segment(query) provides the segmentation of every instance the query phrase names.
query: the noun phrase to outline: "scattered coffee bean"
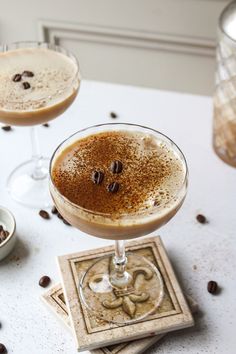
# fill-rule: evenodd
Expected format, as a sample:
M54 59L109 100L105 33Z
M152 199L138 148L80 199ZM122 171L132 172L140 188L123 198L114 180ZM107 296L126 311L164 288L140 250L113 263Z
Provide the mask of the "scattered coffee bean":
M42 276L39 281L39 285L44 288L48 286L51 280L50 277L49 277L45 275L46 276Z
M51 213L54 214L58 214L58 211L56 207L54 205L51 210Z
M33 77L34 75L35 74L31 71L25 70L22 74L22 76L27 77Z
M24 89L29 89L31 87L29 83L27 82L23 82L23 84L22 84Z
M116 113L114 112L110 112L110 117L114 119L118 117Z
M3 230L0 234L0 244L5 241L6 237L4 233L4 232Z
M43 126L45 127L49 127L49 124L48 123L44 123Z
M92 174L92 181L96 184L101 184L103 180L104 176L104 173L100 171L94 171Z
M4 125L6 126L2 126L1 129L5 131L11 131L12 129L13 128L9 125Z
M112 173L117 174L122 172L123 166L121 162L122 161L117 160L113 160L115 161L112 161L110 168L112 172Z
M6 354L7 352L7 350L4 344L0 343L0 353L2 354Z
M207 222L207 220L205 216L201 214L198 214L196 217L197 221L202 224L208 223Z
M71 225L67 220L63 218L62 220L65 225L71 226Z
M9 236L9 232L6 230L1 230L0 233L0 235L3 235L1 236L7 238Z
M114 193L118 192L120 186L119 183L115 182L111 182L113 183L109 184L108 189L109 192Z
M58 218L62 220L63 220L63 217L62 216L58 211L57 216Z
M15 74L12 79L14 82L18 82L21 81L22 76L19 74Z
M216 281L209 281L207 287L208 292L212 294L216 294L218 287L218 285Z
M40 216L45 219L50 219L49 213L48 212L44 210L40 210L39 213Z
M62 219L62 222L66 225L71 226L71 224L65 219L63 217L58 211L54 205L51 210L51 213L55 215L57 215L57 216L61 221Z
M9 232L6 230L5 230L2 228L0 232L0 244L6 240L9 235Z

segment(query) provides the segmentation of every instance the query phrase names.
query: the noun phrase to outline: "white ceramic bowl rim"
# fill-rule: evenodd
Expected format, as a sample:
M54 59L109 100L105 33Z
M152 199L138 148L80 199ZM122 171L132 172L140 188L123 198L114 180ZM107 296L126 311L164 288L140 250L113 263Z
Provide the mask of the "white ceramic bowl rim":
M6 230L10 232L10 233L6 239L0 244L0 248L4 247L10 240L13 236L15 232L16 226L16 222L14 217L11 211L8 209L2 206L0 206L0 211L1 209L4 213L8 214L8 215L11 219L12 220L13 228L11 232L8 230Z

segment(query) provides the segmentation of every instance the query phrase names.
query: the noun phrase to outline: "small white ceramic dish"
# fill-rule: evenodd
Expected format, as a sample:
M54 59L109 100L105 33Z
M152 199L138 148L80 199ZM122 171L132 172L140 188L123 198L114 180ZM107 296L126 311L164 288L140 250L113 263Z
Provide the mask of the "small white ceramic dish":
M13 215L9 210L4 207L0 206L0 225L2 225L4 229L8 231L9 232L9 236L0 244L0 261L4 259L13 249L16 241L16 234L15 232L16 228L16 224L15 219Z

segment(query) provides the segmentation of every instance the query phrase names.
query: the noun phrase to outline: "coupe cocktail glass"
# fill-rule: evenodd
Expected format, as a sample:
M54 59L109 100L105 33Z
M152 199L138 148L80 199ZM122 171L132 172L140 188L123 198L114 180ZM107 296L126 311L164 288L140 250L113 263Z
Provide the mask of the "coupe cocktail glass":
M73 102L78 92L80 85L80 71L78 61L70 52L59 46L47 43L39 42L19 42L0 46L0 63L5 64L0 66L0 75L2 85L0 99L0 122L10 125L23 126L31 126L32 158L16 167L10 175L7 181L8 190L13 198L17 201L26 206L40 208L45 207L50 205L50 196L48 192L48 177L49 159L42 156L40 152L39 143L36 129L36 125L45 123L61 115ZM61 71L63 71L63 63L66 63L69 68L71 66L70 74L62 73L62 79L58 79L60 72L60 66L55 68L55 75L53 75L53 66L52 51L57 57L57 64L62 60L61 67ZM21 97L14 96L14 89L23 91L26 95ZM13 79L16 73L22 74L22 80L18 81L18 78ZM51 59L50 64L51 71L47 70L47 60ZM36 66L43 67L44 72L39 70L33 71ZM26 82L31 85L29 89L23 89ZM47 82L47 74L51 85L51 89ZM56 77L57 83L53 86L53 81ZM3 79L6 85L4 88ZM20 60L20 65L16 62ZM24 74L21 73L25 70Z
M87 128L76 133L60 144L52 156L50 166L50 191L55 204L59 212L69 223L88 234L103 238L115 240L114 256L109 254L97 260L81 277L78 285L81 298L86 307L98 317L109 322L118 324L131 323L142 319L154 312L161 304L164 294L164 288L161 274L157 267L141 254L125 253L124 240L146 235L154 231L170 220L180 208L186 195L188 178L188 170L184 155L174 142L159 132L146 127L130 124L104 124ZM59 191L54 179L55 166L59 157L74 143L91 135L105 132L127 132L141 134L155 140L160 144L164 144L179 163L181 176L181 181L171 198L169 196L163 205L151 204L150 208L134 213L123 214L117 219L111 214L101 213L86 209L72 202ZM150 148L155 149L155 144Z

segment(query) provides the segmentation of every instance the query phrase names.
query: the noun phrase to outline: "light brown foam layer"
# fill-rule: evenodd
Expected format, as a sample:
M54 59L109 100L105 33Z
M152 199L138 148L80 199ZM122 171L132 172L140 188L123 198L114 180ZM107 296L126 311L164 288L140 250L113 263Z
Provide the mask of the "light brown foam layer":
M94 212L112 215L112 218L118 218L122 215L127 215L148 211L152 208L164 209L167 202L172 200L175 205L177 198L177 194L183 185L186 171L181 160L167 144L151 135L140 133L130 133L126 131L118 131L116 132L107 132L91 135L85 138L79 140L65 149L56 160L53 167L52 176L53 181L56 187L63 196L73 203L83 208ZM110 166L113 160L118 160L122 162L123 166L122 173L117 174L111 173ZM94 170L102 171L104 174L104 178L101 184L97 185L92 182L91 177ZM117 182L121 185L118 192L113 194L107 191L107 186L113 182Z
M51 50L43 48L27 48L25 49L18 49L6 52L0 53L0 110L14 112L18 113L23 111L26 112L47 108L61 103L73 95L78 88L79 83L73 84L77 70L76 64L67 56L61 53ZM15 83L12 79L15 74L22 74L25 70L33 72L34 77L22 77L21 81ZM29 89L23 89L23 82L27 82L31 85Z

